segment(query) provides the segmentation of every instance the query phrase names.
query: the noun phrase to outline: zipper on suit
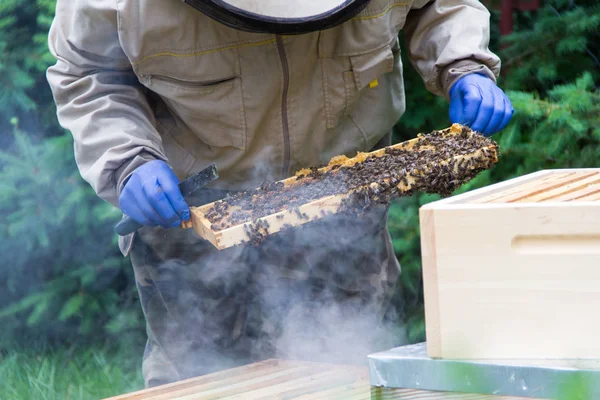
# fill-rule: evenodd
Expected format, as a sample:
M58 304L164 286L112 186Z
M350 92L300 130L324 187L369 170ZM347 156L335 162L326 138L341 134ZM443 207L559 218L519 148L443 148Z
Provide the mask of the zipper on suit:
M278 35L276 37L276 43L282 66L283 76L283 86L281 107L283 139L284 145L284 154L282 174L284 178L289 174L290 158L290 141L288 117L288 111L287 104L290 78L289 73L289 67L282 37Z

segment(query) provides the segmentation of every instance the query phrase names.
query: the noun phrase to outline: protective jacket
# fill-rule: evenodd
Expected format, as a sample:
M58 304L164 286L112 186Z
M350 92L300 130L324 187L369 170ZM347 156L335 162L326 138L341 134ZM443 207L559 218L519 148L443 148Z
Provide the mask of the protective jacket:
M215 161L221 178L212 186L232 191L254 187L267 180L284 178L301 167L321 164L338 154L354 155L358 151L368 151L386 135L406 110L398 33L403 30L406 39L408 55L429 91L445 98L455 79L476 70L495 80L500 70L500 59L489 50L489 12L476 0L373 0L357 17L332 29L291 36L249 33L226 27L177 0L57 0L56 16L49 34L49 48L58 61L46 73L57 105L59 122L74 136L76 160L82 176L101 198L116 206L124 180L141 164L154 158L167 161L181 180Z

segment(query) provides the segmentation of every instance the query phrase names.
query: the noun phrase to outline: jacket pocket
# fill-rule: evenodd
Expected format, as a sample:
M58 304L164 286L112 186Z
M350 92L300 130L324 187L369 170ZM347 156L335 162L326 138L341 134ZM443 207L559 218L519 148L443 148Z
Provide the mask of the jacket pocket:
M234 148L245 151L247 133L242 93L242 83L240 77L231 77L215 81L188 81L165 75L144 75L142 78L147 87L161 96L173 114L195 135L205 144L213 148Z
M364 139L364 151L371 151L385 135L390 133L392 128L405 112L405 98L403 76L403 68L399 44L397 40L393 47L386 47L385 54L377 64L384 64L386 73L382 74L375 74L376 68L370 68L374 61L365 60L358 69L362 70L360 85L367 85L368 89L361 96L352 109L349 116L353 124L357 127Z
M322 59L323 80L325 103L325 112L327 128L335 128L342 117L351 115L353 107L358 99L378 86L378 79L394 70L394 54L389 44L380 48L359 55L330 57Z

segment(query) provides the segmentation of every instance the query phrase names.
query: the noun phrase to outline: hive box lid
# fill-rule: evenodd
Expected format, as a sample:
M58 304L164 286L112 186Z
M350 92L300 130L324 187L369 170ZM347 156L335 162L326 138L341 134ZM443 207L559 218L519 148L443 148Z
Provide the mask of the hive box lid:
M446 360L434 359L427 356L426 342L395 348L369 355L369 369L371 386L389 388L404 388L456 393L471 393L543 399L572 399L576 398L589 399L600 399L600 360ZM576 392L579 397L568 396Z

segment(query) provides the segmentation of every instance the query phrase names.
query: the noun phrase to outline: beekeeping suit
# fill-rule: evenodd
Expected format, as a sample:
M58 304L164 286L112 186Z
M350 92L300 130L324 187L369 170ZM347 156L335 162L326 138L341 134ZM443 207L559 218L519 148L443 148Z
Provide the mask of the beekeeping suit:
M406 111L400 51L406 51L428 91L451 100L454 83L466 74L495 83L501 61L489 49L489 13L477 0L372 0L343 22L323 30L286 34L237 29L178 0L59 0L49 37L49 48L58 61L48 71L48 80L54 93L60 123L74 135L76 160L82 176L101 198L148 225L119 241L122 252L131 257L147 323L148 343L144 361L144 377L148 386L185 378L281 352L286 354L315 344L312 334L365 336L362 325L374 326L380 321L400 270L387 229L385 209L375 210L361 219L340 217L322 225L276 235L259 248L233 248L219 253L192 232L172 227L190 215L186 206L216 200L226 192L254 188L264 181L285 178L298 169L325 163L334 155L351 155L389 144L391 129ZM187 203L177 196L176 184L213 161L217 163L220 179ZM296 336L309 314L314 327L304 340ZM479 86L475 84L456 89L464 98ZM397 37L402 29L408 45L402 50Z

